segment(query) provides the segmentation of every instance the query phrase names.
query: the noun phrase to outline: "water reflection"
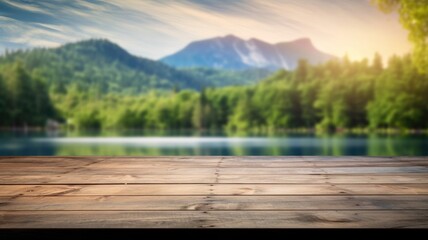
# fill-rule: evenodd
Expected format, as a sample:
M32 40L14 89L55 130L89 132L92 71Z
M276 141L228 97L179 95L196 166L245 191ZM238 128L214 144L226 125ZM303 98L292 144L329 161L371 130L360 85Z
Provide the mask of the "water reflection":
M231 134L223 132L219 132L147 131L143 132L127 131L125 132L61 132L53 133L33 132L29 133L5 132L0 132L0 155L12 156L17 155L42 155L46 156L61 155L99 155L118 156L129 155L146 156L169 155L259 155L273 156L284 155L312 155L335 156L347 155L376 156L395 156L399 155L414 156L428 156L428 139L426 135L385 135L379 134L361 135L339 134L330 135L306 134Z

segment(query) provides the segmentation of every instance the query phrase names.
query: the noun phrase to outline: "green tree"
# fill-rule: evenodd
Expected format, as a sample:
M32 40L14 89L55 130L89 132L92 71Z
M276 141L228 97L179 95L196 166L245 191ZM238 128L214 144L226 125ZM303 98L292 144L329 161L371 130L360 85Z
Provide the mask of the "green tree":
M33 107L34 115L32 120L32 124L38 126L42 126L46 123L46 119L56 117L56 113L55 110L48 93L48 89L45 83L38 79L33 79L34 93L33 103Z
M307 60L305 59L300 59L298 62L298 64L296 69L294 72L293 80L297 83L304 83L307 81L309 69L309 64Z
M10 105L9 100L10 98L8 90L1 74L0 75L0 126L8 126L6 125L10 124L10 112L9 114L10 109Z
M380 9L386 12L391 12L395 10L399 12L402 25L409 31L409 39L413 44L414 47L413 52L413 57L417 66L419 71L427 73L428 71L428 0L372 0Z
M257 114L256 110L254 106L251 102L252 102L251 98L252 94L251 92L247 90L241 98L240 98L238 103L233 111L233 113L230 117L230 119L228 123L227 128L233 130L246 130L250 129L256 125L254 123L257 118Z
M203 89L199 97L199 101L197 101L193 114L193 126L198 129L205 129L210 127L214 116L213 110L207 97L207 90Z
M373 73L376 74L380 74L383 70L383 64L381 55L379 53L375 53L373 60L372 67Z
M98 110L92 109L86 109L77 113L74 119L78 129L101 129L102 127L102 120L100 116L100 112Z
M15 126L21 126L25 125L28 126L31 122L35 110L33 106L34 90L32 81L31 77L25 70L19 61L12 66L11 70L6 73L8 88L11 98L10 112L12 124Z
M138 112L134 110L131 110L127 107L118 114L118 118L115 127L121 129L135 129L142 128L144 125L144 119Z
M390 59L388 69L377 79L375 89L375 99L368 104L368 113L371 127L376 128L382 127L395 128L428 128L428 105L426 105L428 93L428 75L419 73L413 65L411 59L408 57L402 59L394 57Z
M7 65L3 70L3 77L0 81L0 117L1 115L0 125L9 127L14 126L18 127L27 126L43 126L48 118L53 118L57 116L48 93L47 87L44 82L31 76L24 68L21 62L18 61L12 65Z

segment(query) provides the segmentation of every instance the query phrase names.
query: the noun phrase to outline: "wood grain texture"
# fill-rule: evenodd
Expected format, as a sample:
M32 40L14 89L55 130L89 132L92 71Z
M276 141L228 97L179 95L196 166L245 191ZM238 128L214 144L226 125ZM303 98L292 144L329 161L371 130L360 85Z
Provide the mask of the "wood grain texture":
M237 157L207 156L115 157L101 156L97 157L0 157L0 228L85 228L89 227L158 228L183 227L187 228L238 227L248 228L263 227L272 228L295 227L332 227L336 228L363 227L428 227L428 157L374 157L254 156Z
M227 211L260 210L281 211L286 210L290 211L294 210L404 210L428 210L428 196L386 196L382 195L366 196L174 196L173 198L169 196L128 196L106 195L104 196L40 196L0 197L0 211L14 211L18 210L35 211L41 211L45 210L54 211L77 211L82 210L89 211L93 210L100 211L116 210L127 211L137 210L141 211L160 210L174 210L181 211L187 210L191 211L194 210L215 211L213 210Z
M404 210L398 211L388 210L380 211L0 211L0 228L107 228L222 228L319 228L428 228L428 212L417 210Z
M337 184L363 184L382 183L386 184L393 183L428 183L428 175L415 173L385 174L364 174L354 175L340 174L293 174L281 175L275 174L265 175L261 174L255 175L241 174L233 175L230 174L226 175L217 174L207 175L147 175L123 174L105 175L73 173L74 174L28 175L22 175L6 174L0 175L0 185L15 184L78 184L128 184L161 183L222 183L226 184L235 183L261 183L284 184L326 184L330 183Z
M134 168L126 165L122 168L111 169L105 168L86 168L82 167L68 168L52 168L48 167L44 168L6 168L0 172L0 175L27 175L34 174L41 175L64 174L72 173L77 174L116 175L114 174L131 175L213 175L216 171L221 172L222 175L278 175L301 174L370 174L377 173L381 174L402 173L428 173L428 167L422 166L387 167L347 167L323 168L321 167L303 168L246 168L242 167L238 168L223 168L219 167L203 168L168 167L162 168Z
M106 185L26 185L22 186L10 185L4 185L0 186L0 196L14 196L19 195L36 196L45 195L49 196L78 195L82 196L85 195L100 196L107 195L130 196L172 196L183 195L194 196L217 195L253 195L257 196L262 195L379 195L428 194L428 184L136 184Z

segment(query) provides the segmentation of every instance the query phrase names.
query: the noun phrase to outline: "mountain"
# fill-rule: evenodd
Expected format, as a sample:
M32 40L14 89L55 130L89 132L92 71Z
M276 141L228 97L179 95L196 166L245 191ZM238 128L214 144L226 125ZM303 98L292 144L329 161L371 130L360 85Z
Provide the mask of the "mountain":
M137 94L153 89L170 90L175 88L199 90L208 86L218 87L232 85L244 85L254 83L270 75L271 71L264 69L247 69L239 71L199 68L177 69L161 62L134 56L116 44L107 40L92 39L73 43L66 44L57 48L40 48L28 50L22 50L0 56L0 69L9 67L14 63L18 61L34 76L45 81L53 92L63 93L71 85L76 85L79 90L93 89L102 93L114 93Z
M165 57L159 60L169 65L176 67L203 67L225 69L244 69L253 68L284 69L291 70L296 67L299 59L306 59L312 64L316 64L324 62L335 57L317 50L313 45L310 39L304 38L289 42L283 42L275 44L271 44L254 38L248 40L244 40L233 35L228 35L224 37L218 37L200 41L192 42L183 49L176 53Z
M95 88L103 93L115 92L138 93L153 89L173 89L174 87L200 89L204 84L190 73L178 70L163 63L139 57L133 56L116 44L106 40L100 40L92 39L64 45L60 47L48 49L44 48L21 51L14 52L0 57L0 66L6 66L19 60L27 70L32 74L42 79L50 86L62 90L71 84L78 85L79 89Z

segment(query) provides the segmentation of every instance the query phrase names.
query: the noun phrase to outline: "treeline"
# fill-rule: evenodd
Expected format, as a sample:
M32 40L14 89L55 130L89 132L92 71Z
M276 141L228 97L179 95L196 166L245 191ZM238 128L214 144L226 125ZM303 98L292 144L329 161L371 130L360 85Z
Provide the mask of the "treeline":
M0 127L19 127L44 126L48 118L57 118L55 111L50 99L45 83L37 78L33 78L22 66L19 62L14 64L2 67L0 73Z
M410 57L392 57L389 61L388 68L383 68L381 57L377 54L371 65L367 60L352 62L346 58L332 61L318 66L311 66L304 60L300 61L297 69L292 72L282 71L254 86L227 87L221 88L208 88L198 92L190 90L174 91L168 93L152 91L150 93L138 96L125 96L118 94L101 95L79 89L75 86L67 87L67 94L54 94L53 99L59 111L70 127L81 128L132 128L155 129L220 129L225 128L230 130L308 128L330 129L347 128L401 128L428 129L428 75L418 73L413 65Z
M69 43L57 48L40 48L10 52L0 56L0 66L7 66L19 61L26 70L34 77L43 80L48 85L49 91L54 94L65 94L68 87L73 84L85 91L91 89L101 94L118 93L125 95L138 95L153 90L189 89L200 90L205 86L218 87L230 85L242 85L254 83L270 75L271 71L264 69L251 69L244 71L231 71L216 69L193 68L189 69L176 69L160 62L134 56L130 54L119 46L107 40L92 39L73 43Z
M67 87L71 84L77 85L83 89L92 88L103 94L112 93L121 93L129 95L140 94L152 89L171 89L175 87L182 88L187 88L200 89L202 86L198 80L189 74L178 70L159 62L134 56L129 53L116 44L106 40L91 39L74 43L66 44L57 48L38 48L27 50L20 50L7 53L0 57L0 66L5 65L9 65L19 61L32 76L42 79L49 85L49 91L60 94L64 94Z

